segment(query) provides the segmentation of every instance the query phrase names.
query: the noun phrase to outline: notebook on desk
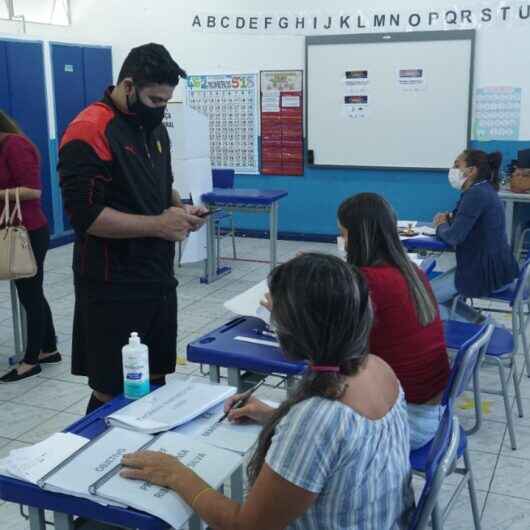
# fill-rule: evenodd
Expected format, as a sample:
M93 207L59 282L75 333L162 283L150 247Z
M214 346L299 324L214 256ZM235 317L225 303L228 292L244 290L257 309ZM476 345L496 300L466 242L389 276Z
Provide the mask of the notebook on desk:
M106 499L110 502L122 504L151 514L163 520L174 528L181 528L193 513L191 509L174 491L147 483L123 478L119 474L123 467L118 465L96 482L90 486L91 493L97 497ZM196 473L214 489L219 488L223 483L241 464L242 458L236 453L217 448L193 438L174 432L166 432L154 438L144 449L151 451L160 451L176 457L185 465Z
M189 422L236 393L235 387L209 383L197 382L194 378L182 381L174 379L148 395L132 403L108 416L106 420L109 425L120 427L146 433L157 433L167 431Z

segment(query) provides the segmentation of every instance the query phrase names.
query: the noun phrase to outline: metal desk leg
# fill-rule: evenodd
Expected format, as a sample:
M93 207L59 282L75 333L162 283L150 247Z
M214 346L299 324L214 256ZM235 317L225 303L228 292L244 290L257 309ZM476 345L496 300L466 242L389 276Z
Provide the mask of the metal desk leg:
M230 495L231 499L242 504L244 496L243 473L243 466L241 465L232 475L230 479L230 486L231 490Z
M286 388L288 398L293 396L298 383L297 379L293 376L289 376L286 380Z
M210 382L215 383L219 383L220 381L220 370L219 366L209 365L209 374Z
M206 276L206 280L208 284L216 280L217 273L217 261L215 239L215 228L214 215L209 215L207 221L207 253Z
M12 312L13 328L15 347L15 355L9 359L11 365L15 364L23 358L26 345L26 315L19 301L15 285L13 281L10 281L10 289Z
M514 243L513 238L513 230L514 208L514 202L510 200L504 200L505 208L505 220L507 236L509 244L513 248Z
M271 270L275 267L277 263L277 250L278 228L278 211L279 203L274 201L271 206L269 214L270 218L270 252Z
M228 368L228 384L231 386L235 386L239 393L242 389L242 382L240 370L237 368Z
M54 512L54 524L55 530L74 530L75 526L74 525L74 519L72 515L64 513L58 512Z
M45 517L45 513L42 509L34 507L28 507L29 513L29 518L30 530L46 530Z

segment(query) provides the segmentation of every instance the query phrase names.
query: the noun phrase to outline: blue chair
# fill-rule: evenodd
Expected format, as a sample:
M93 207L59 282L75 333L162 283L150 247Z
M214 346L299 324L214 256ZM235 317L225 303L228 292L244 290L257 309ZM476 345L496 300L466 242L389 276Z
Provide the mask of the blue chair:
M219 270L220 262L220 243L223 236L221 232L221 222L229 218L230 222L230 230L224 235L231 235L232 240L233 260L237 259L234 217L233 213L221 211L221 212L214 214L214 219L216 232L217 252L217 267ZM214 188L229 189L234 189L235 170L231 169L212 169L212 179Z
M423 260L420 265L420 269L429 277L431 277L432 272L433 273L437 263L435 259L432 257L428 257Z
M448 407L445 411L436 435L432 442L425 466L425 483L412 520L409 530L425 530L432 519L432 530L441 530L443 526L438 506L438 497L445 478L451 473L454 468L460 442L460 427L457 417L453 415L453 411Z
M469 430L468 435L478 431L482 423L482 413L481 396L482 392L503 397L506 417L512 450L517 450L517 445L512 410L511 398L508 391L510 379L512 379L515 393L519 416L523 418L523 413L520 388L515 351L515 344L514 335L507 329L500 327L494 327L491 339L484 355L483 364L492 364L498 368L501 385L501 390L489 389L481 389L479 379L479 369L474 379L473 390L475 405L475 426ZM458 349L481 329L480 325L450 320L444 322L446 344L449 349Z
M528 338L526 332L530 319L530 258L523 265L516 281L510 287L479 300L484 300L503 303L508 305L511 309L512 321L512 331L514 340L513 351L517 352L522 343L527 375L530 378L530 351Z
M411 451L410 456L411 467L415 473L429 478L428 472L433 463L435 455L443 446L437 433L448 428L446 423L451 421L451 417L456 407L456 401L466 389L477 371L481 359L487 348L493 332L494 326L489 323L479 327L478 331L461 345L454 359L447 386L442 399L442 403L448 412L442 421L434 439L421 448ZM450 500L441 513L437 501L436 501L432 510L433 528L442 528L442 523L447 517L462 490L467 484L468 488L475 529L480 530L480 513L468 449L466 431L460 427L459 440L456 454L455 465L448 470L448 474L458 474L462 477ZM463 467L456 467L460 461Z

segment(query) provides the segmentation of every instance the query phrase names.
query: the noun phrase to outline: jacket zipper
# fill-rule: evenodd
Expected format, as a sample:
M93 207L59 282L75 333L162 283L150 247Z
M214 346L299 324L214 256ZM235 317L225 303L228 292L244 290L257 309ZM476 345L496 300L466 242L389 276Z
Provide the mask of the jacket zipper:
M147 136L143 127L140 127L143 137L144 142L144 146L148 160L150 161L152 167L155 168L154 163L149 148Z

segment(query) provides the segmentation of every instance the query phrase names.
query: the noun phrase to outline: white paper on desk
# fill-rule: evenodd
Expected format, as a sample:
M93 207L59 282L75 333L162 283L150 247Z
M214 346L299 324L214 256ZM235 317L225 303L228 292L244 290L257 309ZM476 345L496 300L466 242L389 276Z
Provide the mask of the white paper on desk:
M416 229L416 231L420 232L421 234L426 235L432 236L436 235L436 229L430 226L417 226Z
M270 323L270 312L259 303L261 302L269 291L267 280L264 280L253 287L229 300L224 304L224 308L238 315L243 316L255 317L259 318L269 325Z
M216 405L223 402L237 391L235 387L208 383L199 383L195 379L182 381L173 379L165 385L144 397L126 406L107 417L107 424L148 433L156 433L169 430L186 423L199 416Z
M103 504L108 504L107 500L96 497L89 492L89 487L107 473L120 462L123 454L136 452L153 439L152 435L115 428L110 428L100 436L92 441L86 446L68 462L43 480L39 482L39 486L46 490L88 499Z
M0 473L37 485L39 481L57 467L68 458L88 443L90 439L70 433L56 433L44 440L31 446L12 450L9 455L0 462Z
M96 494L111 501L118 502L158 517L176 529L181 528L191 516L193 511L174 491L144 482L124 479L117 472L106 482L97 487ZM175 456L185 465L190 468L214 489L219 488L223 483L242 463L242 458L239 454L221 449L175 432L166 432L158 437L148 448L149 451L159 451Z
M245 454L250 450L257 440L263 426L255 423L241 424L232 424L227 419L220 423L218 422L224 414L224 404L220 404L189 423L177 428L175 432L191 437L220 448L234 451L241 454Z
M409 226L413 228L417 226L418 221L406 220L399 220L398 219L397 224L398 229L407 229Z

